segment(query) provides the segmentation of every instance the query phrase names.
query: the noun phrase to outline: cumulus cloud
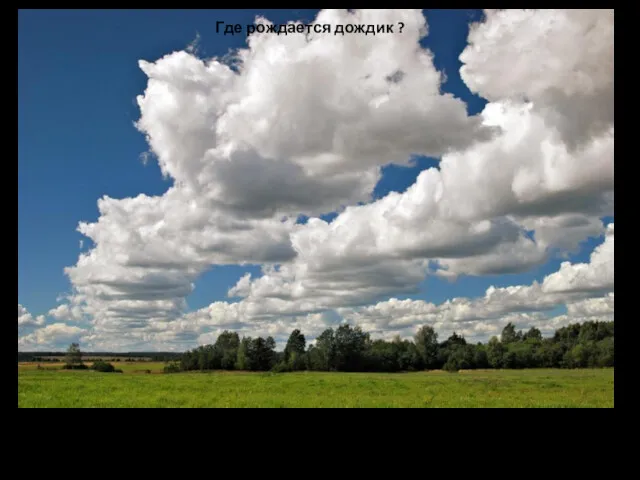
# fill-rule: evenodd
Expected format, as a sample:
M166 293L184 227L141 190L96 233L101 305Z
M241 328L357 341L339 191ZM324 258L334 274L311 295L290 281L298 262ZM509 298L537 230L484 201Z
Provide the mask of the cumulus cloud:
M83 312L81 307L77 305L71 305L66 303L58 306L58 307L51 309L48 313L48 315L56 319L56 320L78 322L83 320Z
M86 330L76 326L70 326L63 323L53 323L38 329L27 335L18 338L18 348L22 350L49 350L47 349L57 350L67 346L73 342L79 342L86 332Z
M45 315L40 315L35 317L24 307L20 304L18 304L18 328L24 327L35 326L42 326L45 322Z
M432 53L418 43L430 30L420 10L321 10L315 21L323 25L404 23L403 35L280 35L254 33L245 46L226 58L200 59L191 48L138 64L148 78L146 89L137 99L141 115L135 126L144 134L163 174L174 182L164 195L98 200L99 220L77 227L94 245L65 270L75 289L71 303L49 312L56 319L92 318L93 327L86 339L96 345L180 345L203 339L222 328L281 333L297 322L316 332L312 323L335 319L338 311L358 317L361 306L417 291L425 276L493 275L525 271L559 252L574 251L585 238L603 234L602 216L613 215L613 14L607 10L489 10L484 21L472 27L461 58L463 82L490 102L478 116L468 116L464 102L442 91L443 74L435 68ZM600 266L595 252L589 267L568 264L539 285L520 287L506 299L432 306L443 325L517 315L524 321L537 319L541 309L580 297L584 291L601 292L613 289L613 266ZM228 292L238 303L216 302L206 309L188 313L185 301L200 274L212 265L261 264L260 277L243 276ZM408 164L416 154L441 158L438 167L423 171L404 193L393 192L372 202L372 193L386 163ZM506 307L514 298L536 307L532 312ZM385 332L413 328L399 320L399 325L385 325ZM314 217L334 211L339 214L330 223ZM295 224L300 213L311 217L306 224Z
M614 286L614 223L608 225L604 243L595 248L588 263L574 264L563 262L559 271L545 278L543 288L546 292L603 291L612 290Z
M170 321L151 318L136 325L135 318L128 319L129 328L121 335L118 330L106 331L96 329L82 340L106 348L161 348L167 350L182 350L197 344L212 343L223 330L237 331L241 336L273 336L281 349L291 331L297 327L311 341L327 328L346 322L360 326L371 333L373 338L412 337L421 325L431 325L443 339L455 331L473 342L486 340L497 334L511 321L518 329L539 328L544 335L549 335L562 326L588 320L611 321L614 317L614 301L613 284L609 292L595 291L590 284L575 285L571 290L549 291L543 287L568 267L564 266L558 271L547 275L541 282L507 287L488 287L484 296L477 298L457 297L438 304L421 300L393 298L364 306L343 306L350 304L332 295L320 298L319 302L328 302L328 306L318 308L318 299L301 291L299 298L275 298L273 292L262 302L247 299L232 303L219 301ZM613 256L604 257L598 252L606 251L613 242L613 223L606 228L610 233L592 255L590 263L570 265L590 269L602 265L606 261L613 266ZM234 293L250 295L250 289L272 287L270 283L250 283L250 276L245 276L236 286ZM562 306L566 307L567 314L551 316L551 312ZM279 293L283 297L290 290L284 286Z
M582 9L506 9L502 10L485 10L485 20L476 24L470 29L469 44L459 57L462 62L461 76L470 89L491 101L497 101L507 98L530 100L549 125L558 129L568 145L577 146L593 137L605 133L613 126L614 10Z

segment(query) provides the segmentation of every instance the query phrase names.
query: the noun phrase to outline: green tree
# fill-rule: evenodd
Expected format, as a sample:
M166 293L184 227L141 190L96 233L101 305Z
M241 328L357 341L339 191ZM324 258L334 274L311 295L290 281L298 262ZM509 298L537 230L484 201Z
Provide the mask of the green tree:
M252 341L251 337L243 337L238 348L237 353L237 357L235 367L238 370L250 370L250 365L249 358Z
M518 335L513 324L510 321L503 329L501 335L501 343L505 344L513 343L518 341Z
M438 345L437 339L438 335L431 326L424 325L418 330L414 337L415 346L422 359L425 368L430 369L435 368Z
M489 341L487 347L487 357L489 364L492 368L503 368L504 364L503 359L506 349L504 345L499 341L497 337L493 336Z
M529 331L524 334L523 339L526 341L541 342L542 340L542 335L539 329L535 328L536 327L531 327Z
M326 371L335 370L335 358L336 354L335 337L333 329L330 328L323 331L321 335L317 337L313 355L314 364L317 370L321 370Z
M275 350L275 340L271 337L264 339L261 337L257 337L251 341L248 354L248 362L251 370L264 371L270 370L275 364L276 359Z
M614 367L614 337L607 337L609 338L604 338L596 343L596 366L601 367Z
M475 347L474 356L474 360L475 368L481 369L485 369L490 366L487 354L487 349L485 345L478 343Z
M220 368L228 370L234 369L237 359L237 353L240 343L240 339L237 332L230 332L225 330L217 339L214 347L216 350L216 356L220 358Z
M299 329L294 329L290 335L284 350L284 358L285 362L289 362L291 354L295 354L296 358L302 358L305 352L306 344L305 336L301 333Z
M343 324L337 328L334 336L335 348L335 369L341 371L363 371L366 363L366 353L370 345L370 341L369 334L365 332L358 326L354 328L347 324Z
M66 366L73 368L78 366L83 365L82 358L82 353L78 343L73 343L68 347L65 358Z

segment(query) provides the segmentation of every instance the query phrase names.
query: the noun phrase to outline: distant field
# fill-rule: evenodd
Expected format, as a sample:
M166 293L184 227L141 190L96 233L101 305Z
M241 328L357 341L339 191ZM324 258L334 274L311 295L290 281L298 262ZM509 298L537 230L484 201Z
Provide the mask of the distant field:
M111 362L117 361L122 362L129 361L135 361L139 359L139 361L149 361L152 359L149 357L135 357L133 360L128 360L133 357L121 356L107 356L101 355L97 356L89 355L83 355L83 361L90 361L101 360ZM64 363L66 357L62 356L49 356L45 355L40 357L43 361L42 363L56 362L60 362ZM22 363L28 363L27 361Z
M117 368L123 370L123 373L147 373L147 369L152 373L162 373L165 365L165 362L135 362L109 362ZM26 371L37 370L38 365L45 370L61 370L65 362L56 362L52 363L46 362L18 362L18 373ZM91 366L93 362L89 361L83 361L87 366Z
M300 372L283 374L230 372L161 374L146 374L136 371L149 369L154 373L162 371L163 362L135 362L116 365L124 370L124 374L102 373L87 371L37 370L35 365L18 365L18 407L267 407L284 408L307 407L520 407L614 407L614 369L565 370L501 370L469 371L457 373L433 372L401 373L397 374Z

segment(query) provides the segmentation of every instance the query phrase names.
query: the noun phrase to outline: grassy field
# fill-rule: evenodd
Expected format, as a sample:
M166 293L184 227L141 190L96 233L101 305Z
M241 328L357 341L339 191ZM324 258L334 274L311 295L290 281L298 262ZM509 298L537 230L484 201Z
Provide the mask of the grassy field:
M301 372L281 374L232 372L161 374L163 363L117 363L123 374L101 373L90 371L63 371L55 368L38 370L35 365L23 364L18 366L18 407L258 407L281 408L310 407L440 407L614 407L614 369L570 370L533 370L471 371L457 373L435 372L402 373L398 374ZM148 369L152 374L142 373Z
M128 362L125 361L121 362L108 362L114 365L115 368L123 370L123 373L149 373L163 373L163 369L166 363L160 362ZM60 362L21 362L17 364L19 373L38 369L38 364L44 370L62 370L64 363ZM87 366L91 366L93 362L89 361L83 361Z

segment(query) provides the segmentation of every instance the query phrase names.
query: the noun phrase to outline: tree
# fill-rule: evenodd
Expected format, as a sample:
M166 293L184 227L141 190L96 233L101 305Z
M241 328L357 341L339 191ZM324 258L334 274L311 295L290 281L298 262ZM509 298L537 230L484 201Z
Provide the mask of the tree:
M492 368L502 368L504 364L503 361L504 354L506 350L505 346L494 336L489 341L487 348L487 357L489 364Z
M304 335L297 329L292 332L284 351L276 352L274 338L244 338L240 342L237 333L225 332L218 338L215 345L205 345L186 352L176 359L180 364L180 370L207 370L219 367L266 371L273 369L282 372L308 369L330 371L394 371L443 368L451 370L481 368L582 368L614 366L614 326L612 322L586 322L582 324L571 324L556 331L552 338L543 338L539 329L532 327L523 334L510 323L502 330L502 342L494 335L486 345L467 343L464 337L455 333L438 345L435 330L428 326L420 328L414 338L414 342L395 336L392 341L379 340L371 341L369 334L356 327L345 324L335 329L327 328L305 352L306 343ZM86 368L82 363L78 344L72 344L67 353L69 368Z
M237 361L238 348L240 344L240 339L237 332L230 332L225 330L217 339L214 347L216 350L216 355L220 360L220 366L222 369L233 370Z
M438 345L437 339L438 335L431 326L424 325L420 328L414 337L415 344L416 348L420 355L424 364L424 367L428 369L434 368L436 360Z
M317 370L329 371L335 369L335 337L333 329L330 328L323 331L321 335L317 337L315 347L313 353L313 361Z
M336 329L334 338L335 344L335 369L341 371L360 371L364 370L366 353L370 345L370 341L369 334L362 331L358 325L354 328L347 324L343 324Z
M489 367L489 362L487 354L487 350L485 346L480 343L478 343L475 348L474 355L474 359L473 363L475 364L475 368L481 369L485 369Z
M299 328L292 331L284 350L284 358L285 362L289 362L291 355L294 354L298 358L302 358L305 352L306 342L304 335L300 332Z
M541 342L542 340L542 335L539 329L535 328L536 327L531 327L529 331L524 334L523 339L526 341Z
M504 344L514 343L514 342L518 341L518 334L516 333L514 325L510 321L502 330L501 338L501 342Z
M251 370L264 371L268 371L274 366L276 358L275 351L275 341L271 336L264 340L262 337L258 337L250 341L248 356L248 365Z
M251 337L243 337L238 348L237 354L237 358L235 368L239 370L246 370L250 369L250 360L249 362L250 349L252 341Z
M66 367L73 368L78 366L83 365L82 358L82 353L79 347L79 343L72 343L67 350L65 358L66 363Z

